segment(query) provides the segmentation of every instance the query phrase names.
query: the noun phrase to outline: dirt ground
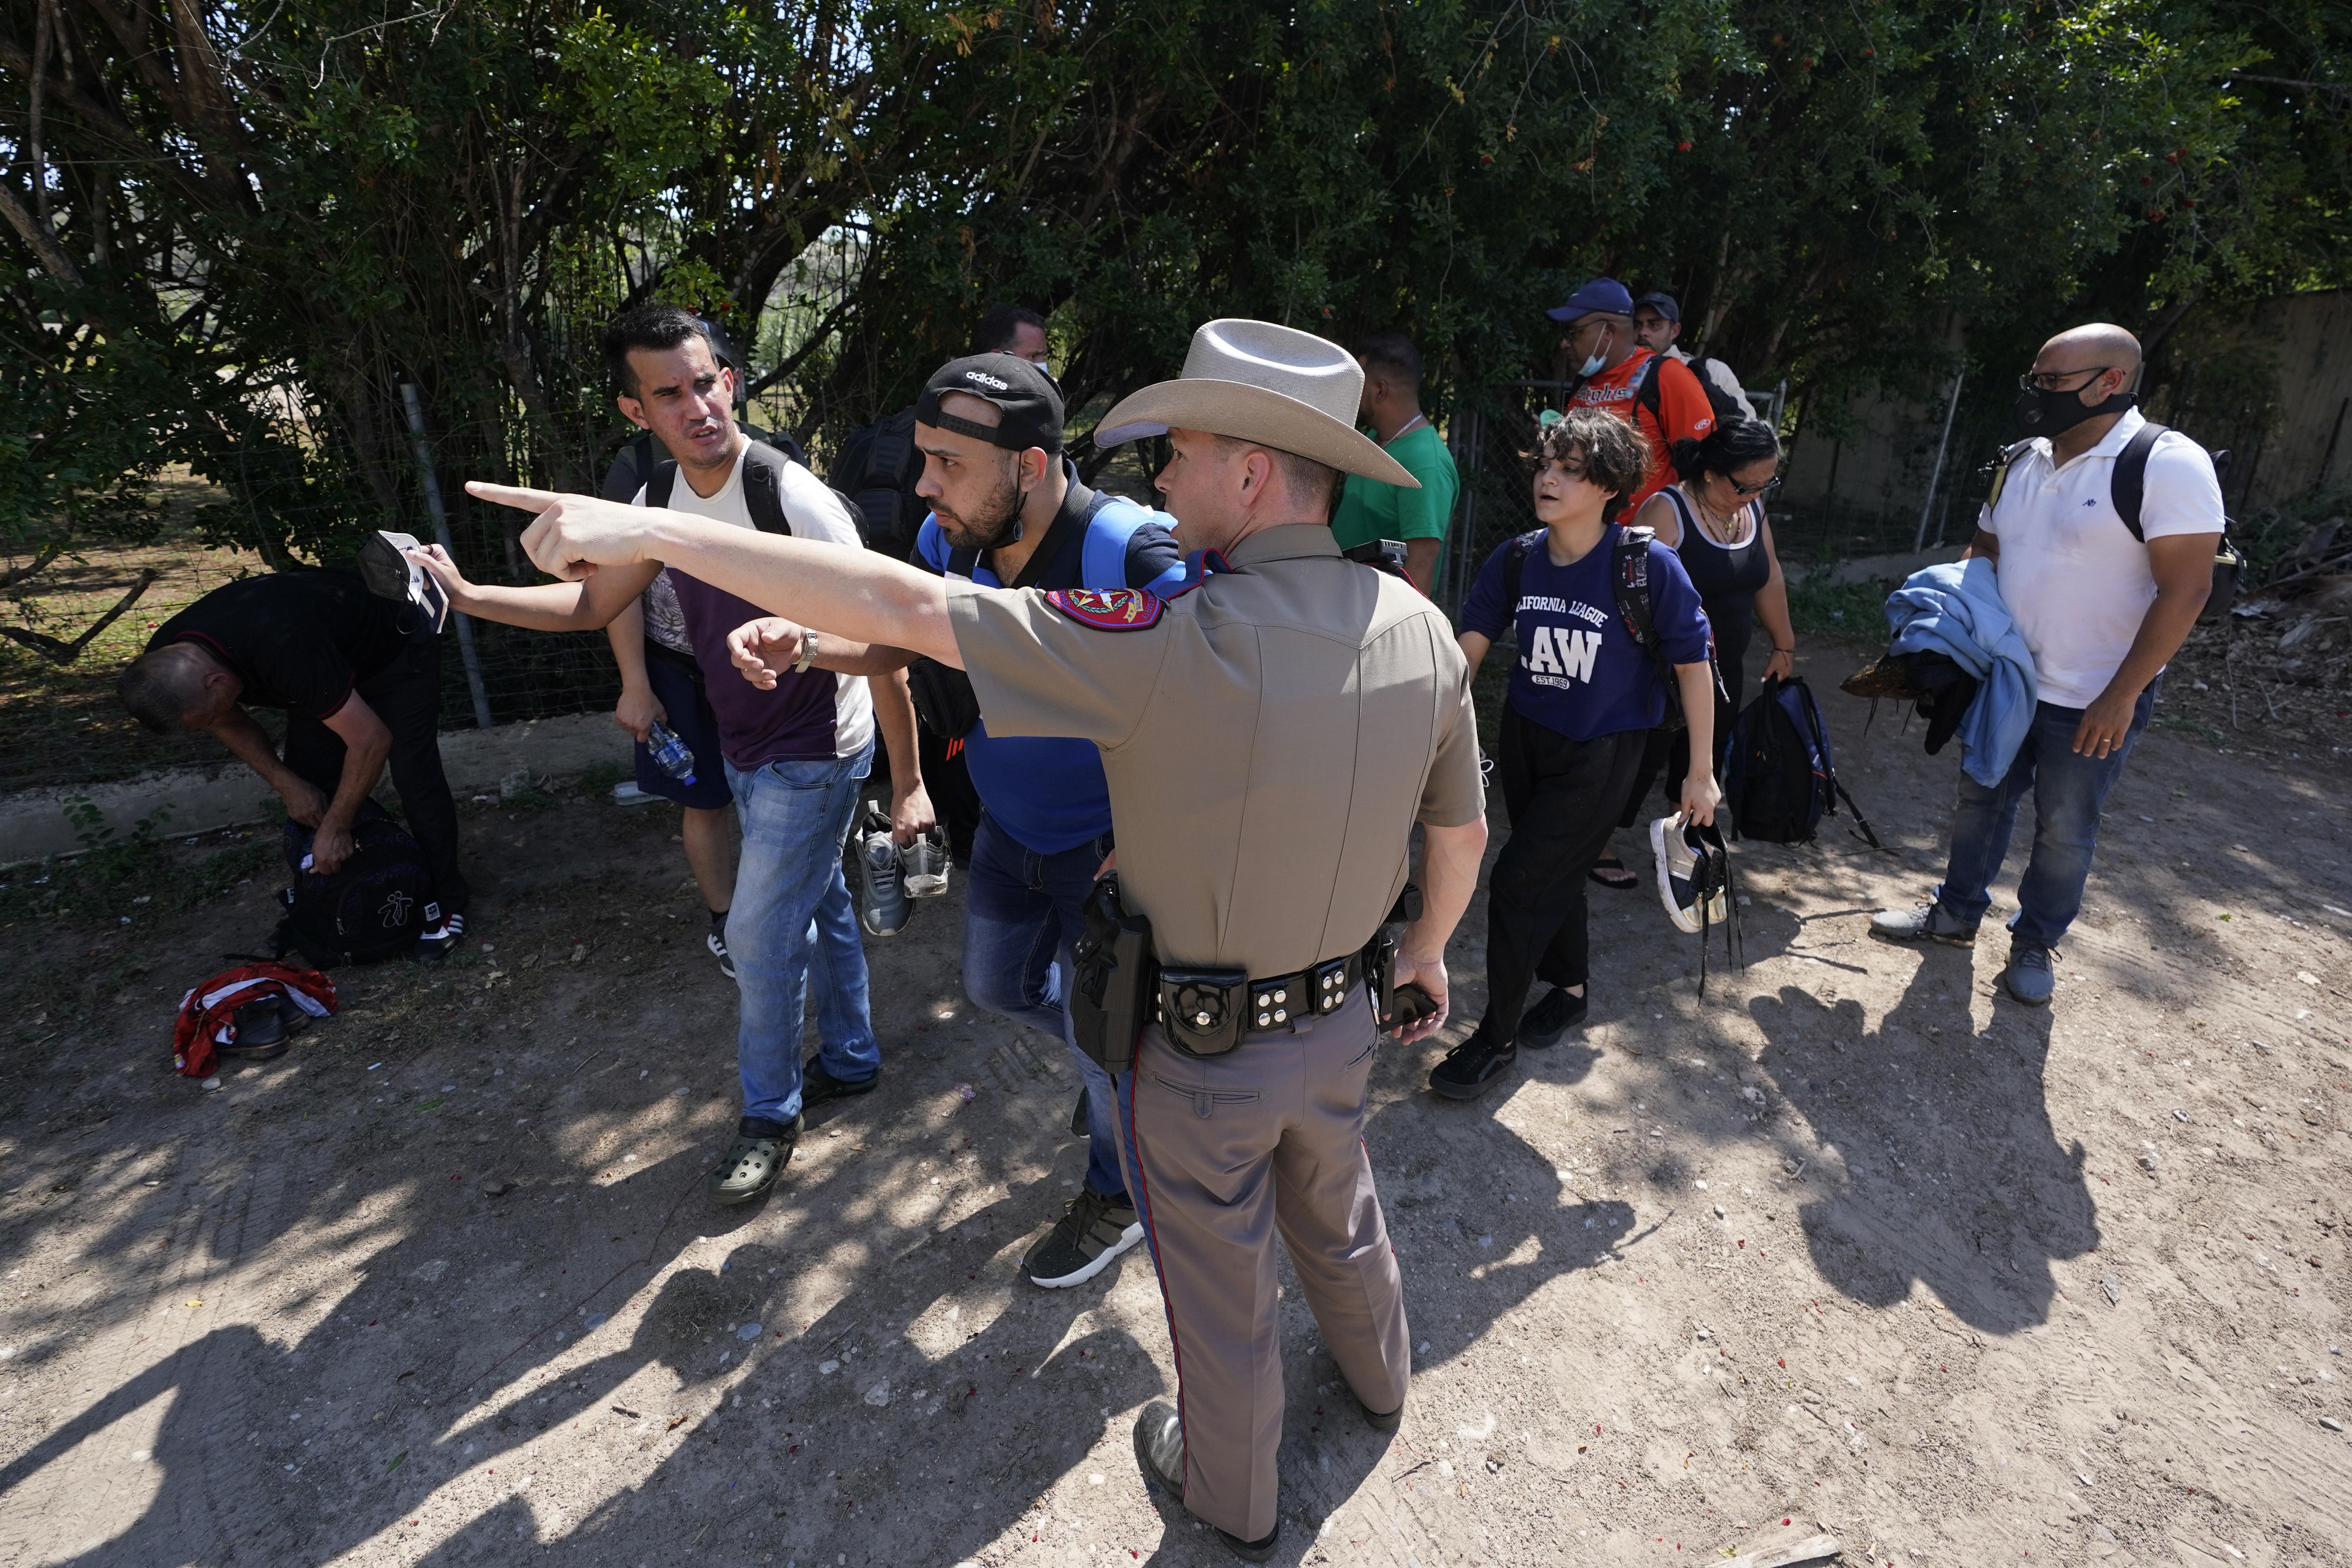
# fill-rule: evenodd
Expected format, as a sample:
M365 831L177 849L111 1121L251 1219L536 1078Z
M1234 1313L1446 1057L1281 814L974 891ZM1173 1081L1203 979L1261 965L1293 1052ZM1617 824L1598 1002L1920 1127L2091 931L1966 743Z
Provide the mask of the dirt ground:
M877 1095L825 1108L766 1202L719 1212L699 1188L734 1120L732 991L708 956L667 807L621 812L584 788L531 813L470 807L481 942L449 967L345 970L342 1013L209 1092L169 1070L169 1019L181 991L269 929L272 870L184 910L124 888L63 918L13 917L5 1003L18 1038L0 1105L0 1564L1012 1564L1215 1563L1214 1543L1149 1501L1129 1447L1134 1411L1175 1384L1149 1257L1135 1251L1091 1286L1045 1293L1013 1272L1084 1169L1060 1047L972 1012L957 980L958 895L870 948L886 1078ZM2159 728L2113 798L2100 861L2049 1011L1994 996L2003 949L1898 951L1866 938L1866 913L1920 896L1938 870L1957 762L1833 691L1852 650L1811 656L1852 787L1895 852L1872 853L1833 819L1816 847L1741 849L1747 972L1698 962L1648 894L1597 893L1594 1021L1472 1106L1433 1101L1421 1085L1443 1042L1384 1053L1367 1136L1405 1278L1419 1371L1401 1435L1367 1431L1289 1291L1283 1563L1676 1563L1828 1529L1852 1564L2352 1564L2347 1181L2352 873L2329 747L2269 760ZM1455 942L1459 1038L1482 1000L1477 914Z

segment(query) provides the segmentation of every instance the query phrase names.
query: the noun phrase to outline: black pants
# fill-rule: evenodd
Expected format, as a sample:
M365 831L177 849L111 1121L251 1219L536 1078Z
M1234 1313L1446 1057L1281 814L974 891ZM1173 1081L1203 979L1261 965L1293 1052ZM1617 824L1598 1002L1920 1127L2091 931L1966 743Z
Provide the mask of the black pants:
M1647 731L1629 731L1578 742L1525 719L1507 704L1500 720L1500 752L1496 767L1512 827L1491 874L1487 936L1488 1005L1478 1028L1491 1040L1514 1041L1534 980L1567 987L1588 980L1587 873L1605 846L1643 757Z
M437 747L437 721L441 698L441 646L436 639L409 644L399 658L379 673L358 682L355 690L392 731L389 769L408 827L420 845L445 914L465 911L470 889L460 866L457 812ZM346 747L341 738L320 720L290 714L282 760L288 769L332 797L340 784Z

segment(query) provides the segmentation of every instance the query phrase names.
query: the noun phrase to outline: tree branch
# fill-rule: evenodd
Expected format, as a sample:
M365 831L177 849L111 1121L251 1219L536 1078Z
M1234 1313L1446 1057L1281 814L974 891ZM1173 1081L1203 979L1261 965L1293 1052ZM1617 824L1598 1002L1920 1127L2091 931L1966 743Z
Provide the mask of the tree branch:
M42 654L58 665L69 664L94 639L130 608L162 574L158 569L142 568L137 581L113 606L70 643L39 633L12 626L0 626L0 635Z

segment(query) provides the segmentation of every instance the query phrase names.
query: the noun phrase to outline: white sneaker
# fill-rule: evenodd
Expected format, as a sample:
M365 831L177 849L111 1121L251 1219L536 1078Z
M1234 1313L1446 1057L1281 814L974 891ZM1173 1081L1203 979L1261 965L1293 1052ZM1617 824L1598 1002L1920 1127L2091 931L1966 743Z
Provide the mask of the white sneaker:
M1687 826L1681 812L1657 819L1651 824L1650 836L1656 864L1657 885L1662 903L1677 930L1696 935L1707 927L1727 922L1729 908L1721 879L1717 879L1710 895L1703 897L1699 889L1699 862L1703 855L1713 853L1707 845L1692 841L1697 831Z
M919 835L913 841L897 849L908 897L918 899L942 896L948 889L950 860L946 829L936 826Z

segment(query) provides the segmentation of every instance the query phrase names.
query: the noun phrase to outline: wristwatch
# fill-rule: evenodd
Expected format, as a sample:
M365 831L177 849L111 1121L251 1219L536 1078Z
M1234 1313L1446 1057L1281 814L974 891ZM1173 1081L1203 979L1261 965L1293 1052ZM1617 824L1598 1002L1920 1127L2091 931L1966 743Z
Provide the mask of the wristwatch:
M800 657L793 667L793 673L805 673L811 667L817 651L818 635L814 630L803 629Z

